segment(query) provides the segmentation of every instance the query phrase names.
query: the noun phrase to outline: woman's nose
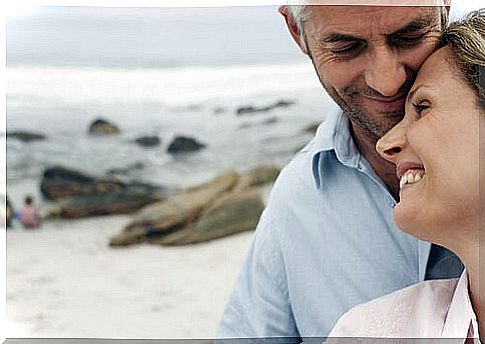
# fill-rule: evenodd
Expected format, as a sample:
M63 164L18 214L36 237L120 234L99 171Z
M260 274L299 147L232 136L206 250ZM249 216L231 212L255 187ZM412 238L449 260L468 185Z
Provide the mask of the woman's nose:
M393 163L397 163L397 158L404 148L405 148L406 140L404 133L404 128L403 121L401 121L379 140L376 145L376 149L381 156L385 159Z

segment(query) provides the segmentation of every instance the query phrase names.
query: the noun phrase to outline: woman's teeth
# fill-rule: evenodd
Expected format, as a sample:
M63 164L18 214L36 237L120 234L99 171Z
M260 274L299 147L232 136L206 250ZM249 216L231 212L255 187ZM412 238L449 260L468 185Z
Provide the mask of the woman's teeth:
M409 170L404 173L400 180L400 187L401 189L404 185L409 184L415 183L419 181L424 177L425 173L425 171L421 169L417 170L415 169L413 170Z

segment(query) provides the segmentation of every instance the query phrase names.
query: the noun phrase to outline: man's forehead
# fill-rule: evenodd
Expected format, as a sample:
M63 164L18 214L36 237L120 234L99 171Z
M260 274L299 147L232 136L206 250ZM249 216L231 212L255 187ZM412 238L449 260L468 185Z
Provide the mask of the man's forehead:
M326 36L334 34L342 34L357 37L370 37L376 35L413 32L428 28L433 27L439 23L439 11L436 7L424 6L417 7L371 6L345 6L320 6L313 9L311 18L307 23L307 33L312 33Z
M348 5L363 6L367 5L374 6L449 6L451 1L452 0L288 0L287 4L290 5Z

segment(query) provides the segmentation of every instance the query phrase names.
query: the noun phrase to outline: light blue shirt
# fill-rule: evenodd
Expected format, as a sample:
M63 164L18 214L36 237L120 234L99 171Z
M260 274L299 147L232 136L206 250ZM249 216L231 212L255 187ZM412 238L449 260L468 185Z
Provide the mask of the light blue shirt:
M246 337L326 337L340 316L354 306L423 280L431 244L419 240L399 230L393 223L392 209L396 203L392 196L366 160L358 151L349 132L349 122L345 115L334 113L318 128L315 138L293 158L291 162L283 169L274 186L267 206L256 229L253 241L223 314L217 337L222 338Z

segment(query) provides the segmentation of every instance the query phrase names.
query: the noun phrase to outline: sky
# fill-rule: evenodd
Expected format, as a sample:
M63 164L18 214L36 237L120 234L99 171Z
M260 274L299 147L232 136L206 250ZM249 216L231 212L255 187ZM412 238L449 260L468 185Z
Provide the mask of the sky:
M179 66L269 63L278 63L303 59L295 47L275 6L256 6L252 7L186 8L116 8L94 7L50 7L36 8L24 14L7 18L7 66L19 65L86 66L131 68L135 67L146 68L155 67L159 68Z
M269 6L226 6L242 4L241 0L201 0L197 1L181 0L173 1L139 0L135 2L128 0L85 0L81 2L74 0L20 0L4 4L7 13L6 26L7 65L93 66L100 67L141 68L158 68L180 66L296 62L304 60L288 34L283 20L277 12L275 2L245 0L244 5L269 3ZM479 0L452 0L452 17L457 17L466 12L479 7ZM175 4L179 6L204 5L210 8L145 8L141 7L166 6ZM33 7L33 5L64 5L64 7ZM118 8L110 8L105 6L121 6ZM222 3L227 7L216 6ZM73 6L82 4L91 6Z
M178 6L183 7L212 6L253 6L276 5L284 3L282 0L208 0L16 0L15 2L11 1L7 1L2 4L3 12L8 16L22 15L31 11L33 6L88 6L129 7ZM464 12L468 10L483 7L482 0L452 0L452 6L459 11Z

